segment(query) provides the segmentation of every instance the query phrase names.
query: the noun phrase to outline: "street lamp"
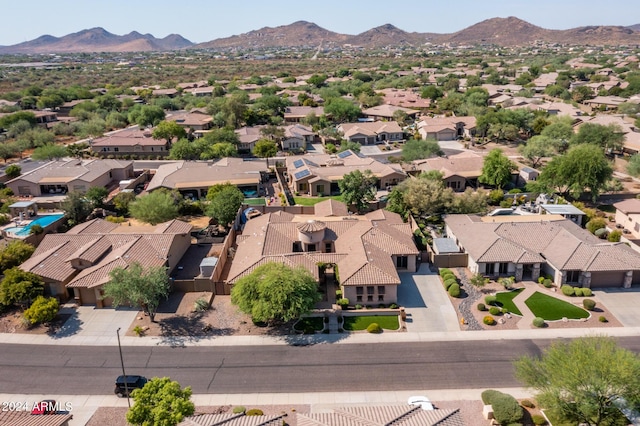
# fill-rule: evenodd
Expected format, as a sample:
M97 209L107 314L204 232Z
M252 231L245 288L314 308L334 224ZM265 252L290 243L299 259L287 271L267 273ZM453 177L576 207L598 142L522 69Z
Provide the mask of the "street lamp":
M123 358L120 340L119 332L121 328L119 327L117 330L117 334L119 353L120 357L123 376L124 382L125 391L127 399L128 407L131 408L129 395L128 386L127 376L126 376Z

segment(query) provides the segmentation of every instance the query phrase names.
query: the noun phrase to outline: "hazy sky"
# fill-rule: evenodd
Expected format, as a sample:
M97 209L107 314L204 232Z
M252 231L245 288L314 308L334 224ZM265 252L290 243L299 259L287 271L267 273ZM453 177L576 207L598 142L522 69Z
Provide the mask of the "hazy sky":
M193 42L198 43L242 33L268 26L273 27L303 20L313 22L328 30L346 34L357 34L377 26L388 23L410 32L452 33L489 18L514 16L546 29L565 29L588 25L632 25L640 23L640 3L636 0L428 0L399 1L379 0L321 0L317 1L291 0L57 0L20 0L16 1L0 0L4 4L2 24L0 28L0 45L11 45L34 39L46 33L57 37L93 27L101 27L114 34L123 35L135 30L141 33L149 33L159 38L175 32Z

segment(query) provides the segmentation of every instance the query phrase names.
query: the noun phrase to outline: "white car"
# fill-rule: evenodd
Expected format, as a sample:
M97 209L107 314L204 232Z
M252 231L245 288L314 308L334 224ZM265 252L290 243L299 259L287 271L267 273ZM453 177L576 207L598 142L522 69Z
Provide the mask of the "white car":
M433 410L435 409L433 405L430 401L426 396L412 396L408 398L408 404L410 405L419 406L424 410Z

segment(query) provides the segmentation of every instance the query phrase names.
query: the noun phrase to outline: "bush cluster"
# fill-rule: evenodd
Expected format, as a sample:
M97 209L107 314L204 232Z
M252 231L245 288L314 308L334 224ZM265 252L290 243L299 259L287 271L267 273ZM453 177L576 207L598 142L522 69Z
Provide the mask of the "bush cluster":
M246 412L246 408L243 406L235 406L232 411L235 414L244 413Z
M537 426L545 425L547 423L545 417L541 415L537 414L533 415L532 416L532 422Z
M562 293L566 296L574 296L575 294L574 288L572 286L568 285L564 284L566 285L562 285L561 288Z
M246 417L247 416L260 416L264 415L263 411L259 409L251 409L245 412Z
M582 288L582 292L583 296L588 297L594 296L593 295L592 290L589 288Z
M487 308L485 304L483 303L478 303L477 305L477 309L480 311L487 311Z
M604 316L600 316L599 318L599 322L605 323L608 322L607 318Z
M534 326L539 328L544 327L545 323L544 319L540 317L535 317L532 322L532 323Z
M592 311L595 309L596 303L594 300L590 299L584 299L583 302L583 306L586 310L591 311Z
M460 286L456 283L449 286L448 291L448 292L450 296L455 298L460 297L461 293Z
M501 393L492 397L490 404L491 404L496 421L502 425L510 425L516 423L520 423L524 415L523 408L519 405L517 400L512 395Z
M382 333L382 329L378 323L371 323L367 328L367 332L372 333L377 333L375 334Z
M493 317L488 315L483 318L483 323L486 325L495 325L496 322L494 318Z
M489 313L492 315L497 315L501 314L501 310L499 307L495 306L491 306L489 309Z
M443 283L445 290L447 290L448 291L451 286L455 284L457 285L457 280L456 280L452 278L447 278Z
M567 284L561 285L561 290L564 295L569 296L585 297L589 297L593 296L593 292L590 288L576 287Z
M486 295L484 300L486 305L492 305L496 303L497 299L498 298L494 295L488 295L487 297Z

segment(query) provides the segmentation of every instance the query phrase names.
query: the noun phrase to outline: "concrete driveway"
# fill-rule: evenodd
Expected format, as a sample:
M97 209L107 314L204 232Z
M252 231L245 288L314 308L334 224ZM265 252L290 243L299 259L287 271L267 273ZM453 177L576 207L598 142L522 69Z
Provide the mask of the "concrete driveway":
M401 283L398 289L398 297L399 305L405 307L407 318L406 324L408 332L437 332L460 331L457 315L443 287L437 274L430 271L428 264L423 263L415 274L411 273L400 273Z
M599 289L594 289L594 293L596 302L601 301L615 316L625 327L640 327L640 314L637 307L640 306L640 287L634 287L630 289L615 288Z

